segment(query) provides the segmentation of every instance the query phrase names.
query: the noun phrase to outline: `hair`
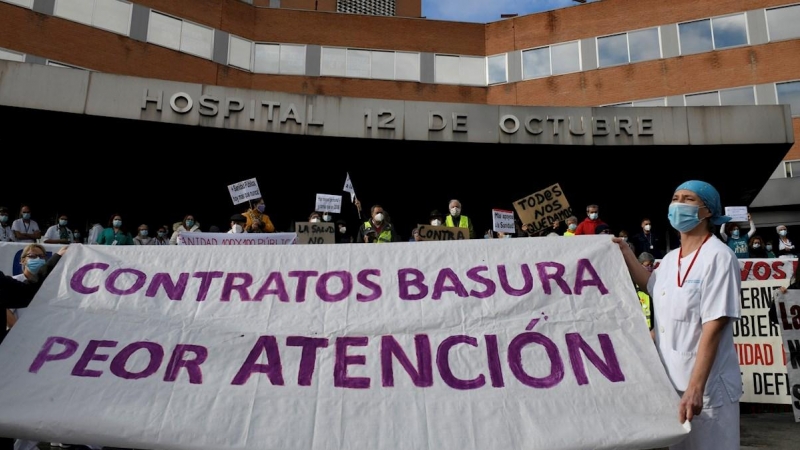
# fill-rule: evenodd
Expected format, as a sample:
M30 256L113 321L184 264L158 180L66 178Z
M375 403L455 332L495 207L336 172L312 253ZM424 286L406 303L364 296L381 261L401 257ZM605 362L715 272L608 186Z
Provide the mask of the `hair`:
M182 223L182 226L183 224L185 228L186 227L186 223L187 219L191 216L195 222L195 225L197 225L197 223L196 219L193 214L188 214L184 216Z
M321 217L323 214L321 212L317 211L313 211L309 216L309 222L314 216L322 218Z
M379 204L374 204L370 209L370 213L371 215L375 213L374 212L376 208L380 208L383 209L383 207ZM385 215L385 212L384 213Z
M22 211L25 207L26 208L30 209L30 206L26 204L22 204L20 208L19 217L20 218L22 218L23 214Z
M595 204L591 204L586 207L586 209L587 213L590 208L594 208L598 210L599 212L599 206Z
M655 261L655 259L653 255L647 252L643 252L638 256L638 260L641 264L647 261L650 261L651 263Z
M117 213L115 213L110 216L108 220L108 226L109 228L113 228L113 222L115 217L119 217L122 218L122 215Z
M766 245L766 243L762 237L760 235L756 234L749 239L748 244L748 245L752 247L753 243L757 240L762 242L762 244Z
M448 208L451 203L456 202L459 204L460 207L461 203L458 199L451 199L448 203Z
M572 222L578 223L578 219L577 217L573 215L573 216L568 217L566 220L567 223Z

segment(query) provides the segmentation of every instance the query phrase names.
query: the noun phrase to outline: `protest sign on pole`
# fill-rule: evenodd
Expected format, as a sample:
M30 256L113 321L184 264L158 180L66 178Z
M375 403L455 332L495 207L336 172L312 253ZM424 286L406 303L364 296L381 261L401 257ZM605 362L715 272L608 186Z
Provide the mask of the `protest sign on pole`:
M72 246L44 283L30 307L0 348L0 435L40 441L77 442L103 446L173 450L254 450L269 447L316 450L360 448L460 450L466 448L489 450L603 448L634 449L664 447L682 440L689 431L677 420L679 399L658 357L618 246L602 236L576 239L464 240L423 244L252 246L244 254L241 246Z
M229 185L228 188L232 200L234 205L261 198L260 192L256 178L253 178Z
M315 211L324 212L336 213L337 214L341 212L342 196L334 195L322 194L318 193L316 196L315 207Z
M355 193L349 174L349 172L347 172L345 183L343 189L343 191L347 192L351 194L351 202L354 202L356 197Z
M512 234L516 232L516 228L514 218L514 214L512 211L497 209L492 209L493 231L496 232L501 232L509 234Z
M788 389L792 396L791 401L796 422L800 422L800 290L793 289L785 292L776 294L776 307L777 317L782 334L784 354L783 362L786 366L789 384Z
M559 184L557 183L514 202L514 207L523 224L528 225L529 232L539 232L550 226L555 220L564 221L573 214L569 204Z

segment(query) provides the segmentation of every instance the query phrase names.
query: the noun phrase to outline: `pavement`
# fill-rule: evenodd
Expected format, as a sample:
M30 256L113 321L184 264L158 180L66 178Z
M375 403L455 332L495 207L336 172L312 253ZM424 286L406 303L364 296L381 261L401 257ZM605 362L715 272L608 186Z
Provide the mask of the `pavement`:
M742 414L740 418L740 432L741 450L756 450L760 449L779 450L800 450L800 422L795 422L793 413L789 412L774 413ZM39 450L50 450L59 449L59 447L51 447L46 443L39 443ZM105 446L103 450L132 450ZM82 446L72 446L72 450L87 449Z

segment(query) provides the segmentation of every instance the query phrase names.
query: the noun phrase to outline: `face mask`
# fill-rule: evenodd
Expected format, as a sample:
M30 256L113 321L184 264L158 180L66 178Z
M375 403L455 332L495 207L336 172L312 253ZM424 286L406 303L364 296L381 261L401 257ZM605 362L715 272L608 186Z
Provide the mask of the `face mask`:
M759 243L754 243L753 246L753 248L757 249L761 247L761 244Z
M510 238L513 237L509 234L505 235L504 234L504 239Z
M330 222L332 218L331 215L327 214L323 215L323 221L328 222Z
M76 240L80 238L81 237L80 233L74 233L74 237Z
M484 239L491 239L491 236L487 234L488 235L484 235Z
M148 230L140 230L140 235L144 237L148 236Z
M739 235L739 230L736 230L732 231L731 235L734 239L738 239L740 234Z
M40 258L36 259L27 259L26 264L27 269L31 272L31 273L36 274L38 271L46 262L44 258Z
M112 223L113 227L117 228L121 227L122 223L122 221L120 220L114 220Z
M431 225L434 226L439 226L441 225L441 221L437 219L435 219L431 221Z
M781 230L777 233L782 237L787 235L787 230Z
M233 232L238 234L239 233L243 233L243 229L241 225L237 224L233 224L232 227Z
M0 215L0 223L7 223L9 215Z
M186 220L186 224L188 227L192 227L194 224L195 223L194 220Z
M589 216L590 220L596 220L598 218L598 214L596 213L590 213Z
M165 237L166 233L162 231L160 231L156 234L158 234L158 237Z
M310 222L314 223L318 223L320 220L319 218L315 217L310 220Z
M257 206L257 210L262 213L265 211L265 206L264 204L260 204L258 205Z
M772 251L773 246L771 244L767 244L766 246L766 250L768 251Z
M62 227L67 225L68 221L66 220L59 220L59 225L62 226Z
M460 213L460 208L456 207L452 207L454 208L450 208L451 215L456 216L458 216Z
M645 231L650 231L651 229L651 225L647 224L649 225L645 225L644 228Z
M343 234L346 232L347 228L345 227L339 227L339 231L342 235Z
M672 227L680 232L688 232L695 228L701 221L698 216L699 206L682 203L670 203L668 213L668 218Z
M383 221L384 217L385 216L381 213L379 213L374 216L374 221L379 223Z
M23 212L22 217L24 220L29 220L30 218L30 213L24 213Z
M573 223L574 224L569 224L568 228L571 232L572 231L576 230L577 226L577 225Z

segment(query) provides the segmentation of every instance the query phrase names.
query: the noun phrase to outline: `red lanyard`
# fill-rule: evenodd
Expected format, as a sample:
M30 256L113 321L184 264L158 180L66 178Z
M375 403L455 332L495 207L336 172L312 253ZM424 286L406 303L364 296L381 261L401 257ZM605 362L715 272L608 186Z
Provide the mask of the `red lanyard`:
M678 266L677 281L678 287L682 287L686 280L692 268L694 263L698 256L702 247L711 236L710 232L703 241L696 251L694 256L691 261L686 273L685 273L682 281L680 277L681 265L681 260L682 258L680 253L678 259Z

